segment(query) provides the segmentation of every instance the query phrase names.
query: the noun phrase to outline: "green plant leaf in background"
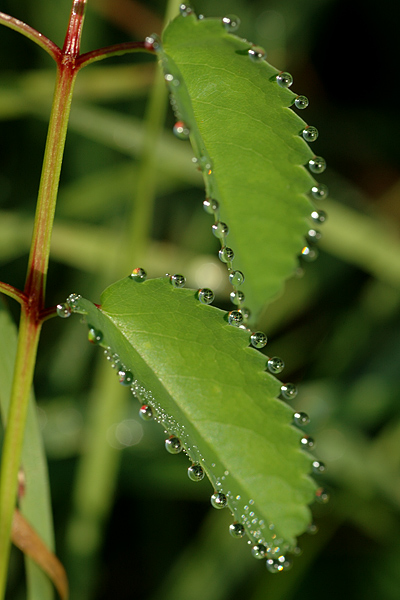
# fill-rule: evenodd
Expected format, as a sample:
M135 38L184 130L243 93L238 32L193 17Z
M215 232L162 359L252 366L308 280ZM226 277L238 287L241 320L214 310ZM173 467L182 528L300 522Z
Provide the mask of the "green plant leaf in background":
M305 243L304 239L310 227L308 220L313 209L308 195L313 188L316 197L325 195L326 189L318 185L303 166L315 157L305 141L318 136L315 128L308 129L303 120L290 108L296 102L296 95L289 90L291 75L281 74L264 60L264 51L227 32L223 20L199 19L191 11L185 16L178 16L164 31L162 44L155 40L159 57L171 90L173 108L188 130L198 165L202 169L208 199L217 200L220 209L214 211L215 220L228 225L230 232L228 239L217 228L216 235L221 238L221 245L231 247L235 253L234 266L246 275L246 302L255 313L280 290L285 279L293 273ZM324 171L324 162L318 162L314 170ZM227 19L226 27L233 29L233 20Z
M72 295L68 302L74 311L85 315L91 340L106 348L106 355L118 372L121 383L130 386L134 394L153 414L173 439L166 442L167 449L177 450L182 446L192 462L189 472L191 478L206 472L224 507L224 496L235 521L243 525L251 541L281 552L294 547L298 535L305 531L311 518L308 506L314 499L316 487L309 475L311 468L311 456L301 448L302 431L293 426L293 409L278 399L281 383L266 371L266 357L253 348L249 348L250 333L228 324L225 312L199 302L197 291L178 289L170 284L170 277L138 282L135 274L108 287L102 295L101 310L85 299Z

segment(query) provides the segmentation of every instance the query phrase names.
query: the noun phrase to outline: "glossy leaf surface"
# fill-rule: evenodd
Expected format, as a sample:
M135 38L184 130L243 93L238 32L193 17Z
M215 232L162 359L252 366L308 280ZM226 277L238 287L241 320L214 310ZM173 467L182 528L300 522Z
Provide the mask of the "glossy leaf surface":
M309 227L307 223L312 207L308 194L315 182L304 166L314 155L301 136L306 124L291 108L297 95L279 86L276 81L277 70L264 60L253 62L248 55L251 44L225 31L222 20L197 18L192 14L186 17L178 16L164 31L162 45L158 52L172 94L174 110L190 130L190 139L204 177L207 196L219 201L220 209L219 219L227 223L230 229L226 242L235 252L234 268L243 271L246 277L244 288L249 306L255 313L280 290L285 279L293 273Z
M106 350L106 354L120 375L129 371L132 375L131 388L143 404L151 405L156 418L170 434L179 438L192 462L201 466L209 477L215 491L225 494L234 519L243 523L252 541L261 539L268 545L273 545L275 539L280 539L289 545L294 544L296 536L303 532L310 521L310 512L307 505L314 500L315 484L308 476L311 457L300 449L301 432L292 425L293 409L277 399L281 383L265 371L267 357L249 346L249 332L229 325L223 311L200 303L195 290L173 288L168 277L138 283L128 277L106 289L102 296L101 309L81 297L73 306L74 311L85 315L91 333Z

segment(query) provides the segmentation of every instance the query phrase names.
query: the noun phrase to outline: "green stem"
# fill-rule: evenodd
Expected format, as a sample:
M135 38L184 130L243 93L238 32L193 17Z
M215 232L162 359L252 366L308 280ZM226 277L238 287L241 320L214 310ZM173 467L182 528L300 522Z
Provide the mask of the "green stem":
M10 546L11 526L16 501L18 472L20 464L30 390L32 386L35 362L41 327L43 321L45 290L49 259L51 237L62 161L73 89L78 69L76 61L78 55L86 0L74 0L61 59L57 55L57 76L40 183L32 241L22 307L16 360L10 401L10 405L3 445L0 481L0 599L4 599Z
M26 302L26 298L23 292L22 292L13 286L4 282L0 282L0 293L2 293L12 298L18 302L18 303L22 304Z

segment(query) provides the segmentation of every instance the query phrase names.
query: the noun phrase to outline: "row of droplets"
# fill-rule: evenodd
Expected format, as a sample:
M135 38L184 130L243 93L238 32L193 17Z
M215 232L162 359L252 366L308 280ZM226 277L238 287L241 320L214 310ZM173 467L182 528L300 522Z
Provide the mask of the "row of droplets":
M206 461L196 446L191 443L188 435L180 425L158 405L151 393L141 386L134 376L132 372L123 365L118 354L113 352L109 346L104 351L107 359L116 371L121 384L130 388L131 392L140 402L139 416L146 421L154 419L165 427L165 433L173 431L178 432L168 436L165 441L165 448L171 454L178 454L183 451L191 458L192 462L187 471L190 480L196 482L201 481L205 475L203 465ZM272 534L273 544L267 544L261 531L265 526L263 521L256 518L254 510L254 500L250 500L244 507L244 513L240 515L241 521L236 520L229 527L230 534L235 538L243 538L247 530L253 538L253 543L250 539L248 544L253 544L251 550L252 556L258 559L266 558L266 565L269 571L276 573L289 569L292 561L286 555L287 550L299 555L299 548L291 549L282 545L282 540L276 539L276 534ZM217 509L226 508L230 499L230 506L234 517L239 496L234 497L230 491L225 492L216 490L211 497L211 505ZM80 295L71 294L66 302L57 306L57 312L59 316L65 318L75 311L79 311ZM89 324L88 335L89 341L94 344L103 344L103 333ZM205 304L210 304L213 299L213 292L208 289L202 289L198 291L199 301ZM146 272L141 268L135 268L129 277L134 281L140 283L146 280ZM293 423L301 426L309 423L309 418L305 413L295 412L293 416ZM180 274L169 276L171 284L175 287L180 288L185 285L185 278ZM324 503L328 501L328 496L324 488L319 488L316 493L316 500ZM325 467L322 462L314 460L312 464L314 473L319 474L324 473ZM314 444L309 436L302 436L301 443L303 447L311 448ZM216 487L222 486L222 481L230 474L226 470L223 476L216 479ZM316 525L310 524L308 532L316 533ZM273 531L274 527L271 523L268 529ZM209 469L215 468L215 464L210 464ZM253 333L249 339L255 339Z

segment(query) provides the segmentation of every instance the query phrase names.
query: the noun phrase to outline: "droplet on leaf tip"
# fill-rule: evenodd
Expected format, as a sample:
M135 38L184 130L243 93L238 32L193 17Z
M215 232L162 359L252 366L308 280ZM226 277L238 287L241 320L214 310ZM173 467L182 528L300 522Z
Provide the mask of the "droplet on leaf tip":
M287 72L281 72L276 76L276 80L279 86L283 88L290 88L293 83L293 78L291 74Z
M311 193L313 197L317 200L321 200L327 198L328 196L328 188L327 186L323 184L318 184L320 185L316 185L311 188Z
M267 365L268 370L273 374L278 374L282 372L285 366L285 364L283 360L279 357L273 357L268 360Z
M308 435L303 435L301 439L300 440L301 447L308 449L310 449L314 447L315 443L314 439Z
M318 258L318 251L316 248L312 248L309 246L304 246L301 251L301 255L304 260L308 262L312 262Z
M297 395L297 390L296 386L292 383L286 383L281 386L281 393L283 397L287 400L291 400L295 398Z
M319 156L316 156L309 160L309 168L311 172L315 174L319 174L324 172L326 168L326 162L324 158Z
M265 58L266 54L263 50L257 47L253 47L248 50L248 55L250 59L254 62L260 62Z
M307 108L309 105L309 101L307 97L303 95L298 95L300 96L297 96L294 102L296 108L301 110Z
M300 426L305 426L309 424L310 420L309 417L306 413L302 412L295 412L293 416L293 420L296 425L302 427Z
M302 132L303 139L306 141L310 143L316 141L319 135L318 129L312 126L306 126Z
M319 210L321 211L313 211L311 214L311 218L316 222L320 224L324 223L326 221L327 217L327 215L325 211Z
M219 250L218 256L222 263L228 263L232 261L234 258L234 252L231 248L224 246Z
M72 311L70 305L67 303L61 303L63 304L58 304L56 308L57 315L62 318L67 318L71 315Z

